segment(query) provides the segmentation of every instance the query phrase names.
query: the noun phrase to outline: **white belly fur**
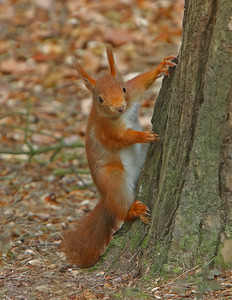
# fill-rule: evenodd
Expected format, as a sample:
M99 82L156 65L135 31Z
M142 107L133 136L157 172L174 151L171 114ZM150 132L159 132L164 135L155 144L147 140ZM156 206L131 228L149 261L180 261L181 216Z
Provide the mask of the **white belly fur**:
M143 166L146 154L146 147L142 146L142 144L135 144L120 150L120 157L123 165L126 172L126 178L127 186L131 195L131 205L134 200L134 191L141 171ZM138 119L138 115L139 103L134 103L132 107L125 112L122 116L125 122L127 128L130 128L136 130L141 130L141 126Z

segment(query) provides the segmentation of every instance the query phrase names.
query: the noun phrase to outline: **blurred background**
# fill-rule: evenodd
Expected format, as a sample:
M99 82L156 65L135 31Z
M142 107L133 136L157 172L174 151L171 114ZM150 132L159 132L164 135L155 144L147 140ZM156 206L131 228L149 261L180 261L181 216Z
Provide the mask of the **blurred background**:
M183 0L159 0L155 1L143 0L98 1L70 0L65 1L53 0L0 0L0 7L0 123L0 132L1 150L29 150L31 144L38 147L44 145L48 146L57 141L56 138L67 137L73 141L84 135L86 119L90 108L91 99L82 82L77 80L77 75L73 67L72 60L74 56L93 77L108 69L105 52L105 42L113 45L118 68L121 74L131 77L154 67L167 55L177 55L180 42L183 7ZM25 144L25 112L29 113L27 139ZM150 121L145 118L146 111L142 110L141 116L145 127ZM159 88L158 84L149 98L154 100ZM153 107L154 103L145 101L143 106Z

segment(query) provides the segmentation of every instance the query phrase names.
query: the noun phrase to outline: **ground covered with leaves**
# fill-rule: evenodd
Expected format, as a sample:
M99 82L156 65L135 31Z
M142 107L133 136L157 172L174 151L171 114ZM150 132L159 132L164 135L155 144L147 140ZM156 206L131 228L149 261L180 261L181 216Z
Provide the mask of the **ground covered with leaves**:
M201 296L205 299L232 299L232 290L231 273L214 270L212 274L207 275L213 284L205 289L199 290L199 283L190 283L189 276L199 271L198 267L166 281L156 277L152 283L133 276L127 271L117 274L108 270L82 270L66 263L64 255L60 249L63 230L94 207L98 197L89 172L84 149L85 126L90 108L91 99L83 84L78 78L73 66L72 60L75 56L93 76L108 71L105 53L105 43L111 43L114 48L118 68L125 79L139 72L143 72L156 66L163 57L172 54L177 54L180 42L183 0L165 1L134 0L106 1L69 0L65 1L43 0L2 0L0 6L0 131L0 299L140 299L144 298L165 299L195 299ZM141 111L141 120L144 127L149 129L154 103L160 83L158 83L144 102Z

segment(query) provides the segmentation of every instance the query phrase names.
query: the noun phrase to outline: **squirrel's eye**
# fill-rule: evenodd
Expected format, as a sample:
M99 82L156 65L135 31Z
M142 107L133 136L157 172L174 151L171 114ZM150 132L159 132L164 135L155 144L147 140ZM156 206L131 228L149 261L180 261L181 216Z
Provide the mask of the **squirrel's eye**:
M122 88L124 93L126 93L126 88L124 87Z
M104 102L102 98L103 97L98 96L100 97L98 98L100 103L103 103Z

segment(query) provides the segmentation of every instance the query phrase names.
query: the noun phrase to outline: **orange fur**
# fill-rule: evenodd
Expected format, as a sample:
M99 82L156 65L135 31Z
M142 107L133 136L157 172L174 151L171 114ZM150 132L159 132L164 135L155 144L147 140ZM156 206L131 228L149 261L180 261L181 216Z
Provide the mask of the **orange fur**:
M63 244L62 246L68 260L75 264L79 267L83 268L88 268L94 265L97 261L99 257L104 251L106 246L110 241L114 232L117 228L117 225L115 221L114 215L107 210L102 201L100 201L94 209L94 210L76 222L74 229L65 231Z
M92 118L91 117L95 112L93 111L90 116L90 120L91 125L88 126L92 128L92 122L94 120L95 134L96 139L107 149L117 150L131 145L137 143L149 143L157 140L158 139L156 134L148 131L139 131L131 129L126 128L123 120L113 119L108 120L103 117L96 115ZM87 135L87 139L90 137Z
M111 72L112 77L113 76L116 76L117 71L116 70L114 59L112 51L112 47L111 46L107 46L107 55L108 59Z
M133 78L124 84L130 96L130 101L132 101L137 100L138 96L141 97L141 95L145 93L143 92L146 90L153 84L155 80L163 74L167 76L169 76L169 72L168 70L169 66L175 66L175 63L169 61L167 60L171 60L175 58L175 56L168 56L154 69L141 74Z
M78 62L79 61L74 60L74 63L77 70L80 76L84 81L86 83L87 81L90 85L95 86L95 82L96 83L94 79L89 76L89 75ZM87 87L88 89L88 86Z
M147 224L147 209L146 205L134 200L134 191L145 156L141 147L136 147L135 144L148 143L158 140L156 133L141 130L138 119L138 107L144 93L156 79L159 76L163 73L168 76L168 67L176 65L168 61L174 57L168 57L161 62L157 68L142 74L123 84L117 71L111 47L107 47L107 53L111 75L105 75L95 81L81 66L78 62L75 62L76 68L80 76L92 94L93 100L91 112L88 120L86 136L86 152L93 180L101 196L99 202L93 210L81 219L77 221L73 229L69 229L65 231L62 246L63 251L66 253L67 260L83 268L87 268L94 265L107 246L111 239L113 234L125 220L131 222L139 216Z

